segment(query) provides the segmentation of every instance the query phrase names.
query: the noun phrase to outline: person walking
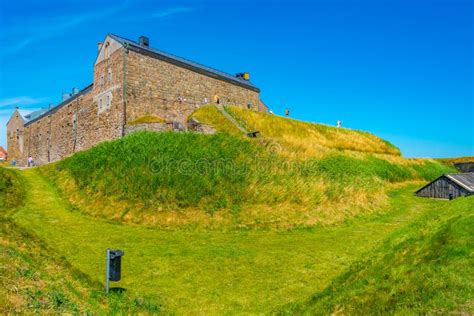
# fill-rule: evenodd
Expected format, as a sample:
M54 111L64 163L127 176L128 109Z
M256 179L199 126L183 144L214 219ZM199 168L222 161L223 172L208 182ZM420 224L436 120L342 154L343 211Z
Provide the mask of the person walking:
M34 163L34 161L31 155L29 155L27 162L28 167L33 167Z
M290 113L288 108L286 108L285 111L285 116L288 117Z
M337 127L340 128L341 128L342 124L342 121L341 120L337 120Z

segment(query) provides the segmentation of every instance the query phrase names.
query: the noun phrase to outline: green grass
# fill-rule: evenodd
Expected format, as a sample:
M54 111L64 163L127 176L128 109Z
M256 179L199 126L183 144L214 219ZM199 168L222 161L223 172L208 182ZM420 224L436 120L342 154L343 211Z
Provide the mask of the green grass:
M347 271L337 278L324 290L316 294L309 301L298 304L292 304L283 309L287 314L305 314L309 315L334 313L351 315L382 314L453 314L468 315L474 313L474 214L474 196L450 201L435 201L443 207L434 207L427 213L413 223L391 235L369 258L353 264Z
M260 227L284 229L338 223L360 214L368 214L381 209L387 202L386 191L391 184L414 180L430 180L452 169L432 161L396 163L371 155L355 157L341 153L335 153L319 159L309 159L302 161L289 160L257 142L223 133L208 135L189 133L158 133L143 132L133 134L119 140L103 143L87 151L78 153L60 162L40 168L41 172L56 183L66 198L81 210L93 215L110 219L163 227L194 226L219 229L227 228Z
M421 184L453 169L436 161L403 159L392 145L370 134L295 121L259 113L231 108L226 109L251 129L259 122L264 138L249 139L236 132L215 108L209 106L195 113L201 122L214 124L220 132L214 135L139 132L115 141L107 142L51 165L20 171L0 169L1 253L0 305L2 313L85 313L258 314L277 313L328 314L339 311L346 314L472 313L472 278L464 277L472 274L472 224L473 197L444 201L416 198L413 193ZM108 296L103 294L105 248L124 249L122 281L112 284L117 290Z
M12 171L6 168L0 167L0 210L13 209L17 207L22 203L24 196L24 186L20 178Z
M143 313L156 312L160 310L158 302L152 303L142 296L132 296L125 293L114 292L107 296L103 292L101 283L92 281L88 276L77 269L33 232L21 228L12 220L12 216L21 208L27 207L25 203L28 196L27 191L32 183L24 181L15 171L0 168L0 213L0 314L56 314L61 313L88 314L100 312L119 313Z
M82 273L93 283L103 283L104 265L104 252L107 247L119 248L125 251L123 262L123 280L113 285L127 289L127 296L145 298L150 312L161 305L161 311L180 314L268 313L287 308L288 304L302 300L325 288L354 262L371 257L373 249L381 249L382 241L390 236L399 236L398 230L416 219L436 217L445 212L456 212L451 207L468 200L450 202L416 198L412 193L415 187L411 186L393 191L390 206L380 215L353 219L349 222L333 227L291 230L286 232L257 230L216 231L170 230L149 229L138 225L124 225L88 217L77 211L61 198L57 190L33 169L21 172L29 189L26 198L26 203L13 217L14 222L25 230L34 234L48 245L49 249L66 260L73 268Z

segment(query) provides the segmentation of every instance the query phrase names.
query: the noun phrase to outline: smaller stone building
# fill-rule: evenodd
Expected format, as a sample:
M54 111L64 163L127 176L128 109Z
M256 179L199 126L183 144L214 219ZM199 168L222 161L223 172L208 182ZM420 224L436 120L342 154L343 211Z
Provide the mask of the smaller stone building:
M474 173L472 172L470 173L450 174L446 174L441 176L420 189L416 193L416 195L422 197L426 197L446 199L453 199L462 196L466 196L474 194Z

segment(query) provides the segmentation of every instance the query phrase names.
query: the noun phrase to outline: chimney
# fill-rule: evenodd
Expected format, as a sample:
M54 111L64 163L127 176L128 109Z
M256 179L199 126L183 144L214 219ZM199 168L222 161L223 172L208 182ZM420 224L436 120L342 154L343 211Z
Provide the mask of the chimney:
M103 43L102 42L98 42L98 51L100 51L103 45Z
M78 94L79 93L79 89L77 87L73 87L72 90L71 96L72 94L72 96Z
M149 38L145 36L140 36L139 39L139 45L143 47L149 47Z
M62 93L62 101L64 101L70 98L71 94L69 93Z
M249 81L250 77L249 73L247 72L243 72L245 73L238 73L234 76L237 78L242 80Z

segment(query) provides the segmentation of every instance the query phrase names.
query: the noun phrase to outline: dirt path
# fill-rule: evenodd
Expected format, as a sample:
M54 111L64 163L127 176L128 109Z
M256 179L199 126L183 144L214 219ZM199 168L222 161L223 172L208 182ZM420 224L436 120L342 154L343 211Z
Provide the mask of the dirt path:
M400 190L393 195L394 205L386 215L368 220L355 220L350 224L334 227L284 232L268 231L235 231L231 232L151 229L114 223L86 216L74 210L60 196L54 187L33 169L20 171L28 186L27 203L14 217L14 221L46 242L51 249L67 259L71 264L95 280L103 282L105 271L105 248L110 247L125 250L123 261L123 280L114 285L124 288L129 292L164 304L166 310L178 313L206 314L237 313L266 313L292 301L302 300L328 285L331 280L345 270L350 263L367 253L391 232L414 219L434 206L433 202L414 198L411 193L412 188Z

